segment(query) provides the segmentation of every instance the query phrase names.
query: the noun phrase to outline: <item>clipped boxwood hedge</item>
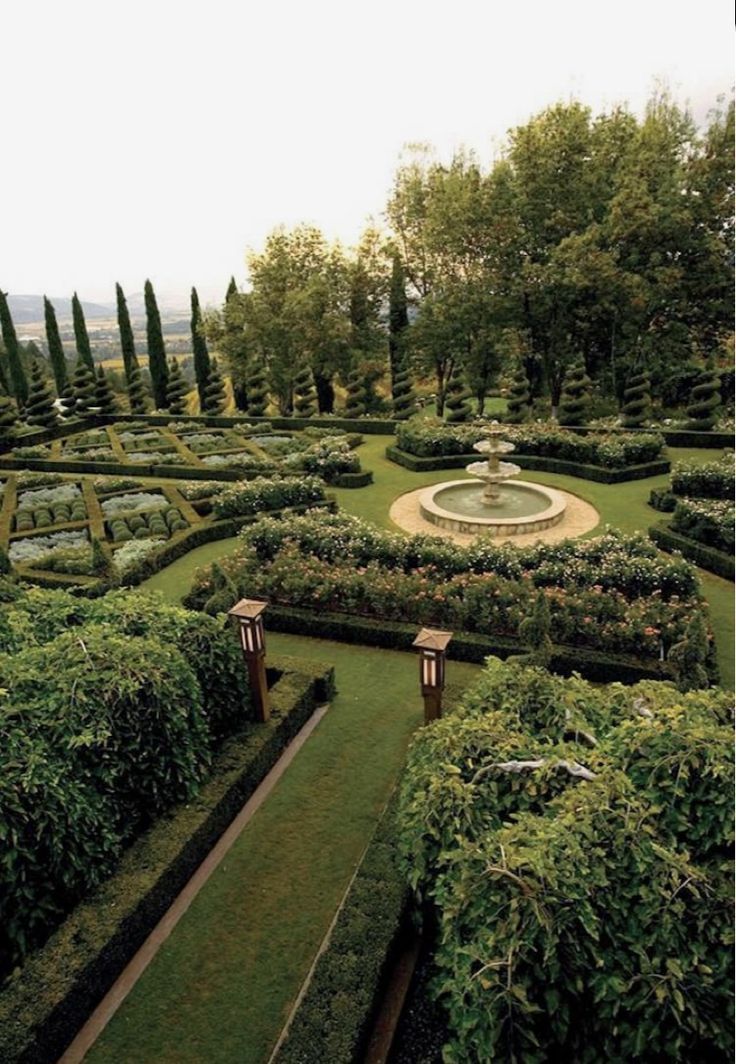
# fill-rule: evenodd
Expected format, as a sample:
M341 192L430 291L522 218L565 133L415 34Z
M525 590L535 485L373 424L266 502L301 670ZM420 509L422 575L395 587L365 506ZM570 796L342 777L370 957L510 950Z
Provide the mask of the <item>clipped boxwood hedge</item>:
M667 551L679 551L687 560L704 569L726 579L733 581L735 576L734 556L698 542L674 530L665 522L660 522L649 528L648 533L651 540L660 548Z
M236 416L182 415L179 419L167 414L151 415L129 415L117 414L96 417L95 422L112 424L133 421L153 425L167 425L173 420L187 421L194 425L221 428L237 427L242 424L268 424L279 430L302 430L310 426L325 428L333 428L351 432L373 435L393 435L397 422L389 418L351 418L332 416L315 416L307 419L281 416L267 416L259 417L243 414Z
M165 815L124 853L117 872L84 902L80 904L43 947L28 959L21 972L0 992L0 1059L6 1064L54 1064L85 1021L284 750L319 705L330 699L334 691L333 667L284 657L271 659L278 678L271 689L272 717L266 724L255 724L225 743L214 764L212 774L195 798Z
M373 483L373 472L365 469L364 471L352 473L343 473L333 474L330 479L330 486L345 488L361 488Z

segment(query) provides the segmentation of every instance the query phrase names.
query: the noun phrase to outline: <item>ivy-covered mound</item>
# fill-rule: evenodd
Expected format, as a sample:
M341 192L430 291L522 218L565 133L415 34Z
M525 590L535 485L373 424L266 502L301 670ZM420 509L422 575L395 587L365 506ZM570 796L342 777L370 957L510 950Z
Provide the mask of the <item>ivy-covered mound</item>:
M733 1060L731 851L733 840L732 700L720 690L681 695L670 683L593 686L578 678L562 681L543 670L489 660L481 680L465 697L458 712L417 734L410 750L400 803L401 847L409 883L437 915L435 990L445 1007L449 1029L442 1059L449 1063L513 1061L535 1064L559 1059L591 1064L603 1061L725 1061Z
M186 604L218 612L238 596L258 594L285 605L420 624L427 624L517 640L521 623L530 612L539 587L544 588L550 609L552 638L555 643L635 656L639 660L656 660L684 638L692 614L701 616L702 603L694 570L683 560L665 558L645 539L611 532L595 540L518 548L480 541L464 548L427 536L407 537L384 532L353 517L320 513L278 520L263 518L241 532L242 546L219 563L217 571L200 570Z
M167 806L191 797L207 774L212 752L222 737L245 726L249 712L249 698L238 644L220 620L163 604L156 598L120 591L90 602L61 591L23 590L3 580L0 613L0 684L5 690L0 709L0 869L0 976L8 974L30 949L40 944L76 902L113 870L124 846Z
M620 469L653 461L661 456L665 440L657 433L617 434L590 434L582 436L566 431L553 423L531 426L508 426L504 437L514 443L518 455L541 456L612 469ZM456 455L472 455L474 444L482 437L479 424L452 426L437 422L423 421L400 425L397 429L397 446L401 451L421 457Z

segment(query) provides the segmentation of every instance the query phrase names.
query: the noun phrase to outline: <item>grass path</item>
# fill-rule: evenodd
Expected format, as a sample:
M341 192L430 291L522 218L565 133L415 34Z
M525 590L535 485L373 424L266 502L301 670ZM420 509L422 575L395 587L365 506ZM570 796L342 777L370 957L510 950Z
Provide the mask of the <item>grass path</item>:
M402 765L408 739L421 720L415 660L411 655L272 634L269 649L335 663L338 695L319 726L191 906L86 1059L98 1064L263 1064L269 1054ZM470 681L478 667L452 662L448 668L448 680Z

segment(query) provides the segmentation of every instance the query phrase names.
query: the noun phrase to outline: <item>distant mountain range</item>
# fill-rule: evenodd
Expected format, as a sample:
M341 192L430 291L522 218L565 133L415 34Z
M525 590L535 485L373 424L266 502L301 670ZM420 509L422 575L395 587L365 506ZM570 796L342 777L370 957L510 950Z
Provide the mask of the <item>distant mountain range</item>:
M32 294L8 294L8 302L11 314L16 325L43 321L44 316L43 303L43 296ZM86 320L90 321L115 318L117 311L115 303L103 304L83 301L82 306ZM188 310L188 302L180 298L156 298L162 315L184 315ZM136 292L126 297L131 319L141 319L145 317L144 292ZM72 321L71 299L66 297L49 297L55 309L58 321Z

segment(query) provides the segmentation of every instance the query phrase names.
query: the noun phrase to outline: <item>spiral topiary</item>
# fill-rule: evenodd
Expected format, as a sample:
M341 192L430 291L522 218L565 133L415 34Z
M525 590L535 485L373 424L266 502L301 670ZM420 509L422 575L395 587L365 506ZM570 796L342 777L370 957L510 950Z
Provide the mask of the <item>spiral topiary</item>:
M530 390L528 378L523 364L519 363L516 370L510 387L505 420L512 424L518 424L528 420L531 412Z
M145 414L147 411L147 390L141 374L140 367L136 364L131 368L128 386L128 395L131 413L138 414Z
M718 377L711 367L707 367L700 376L692 390L690 404L685 408L689 419L687 428L696 431L710 431L715 424L720 403L720 382Z
M345 411L346 416L352 418L357 418L364 414L366 410L366 396L365 377L363 372L356 367L351 372L348 378L347 385L347 393Z
M294 415L299 418L308 418L314 415L316 408L316 395L313 375L310 367L304 366L298 372L294 382Z
M211 365L205 389L205 402L204 413L215 415L220 414L225 406L226 398L226 392L224 382L218 368L217 358L211 359Z
M38 362L34 361L31 367L29 390L24 412L25 420L27 424L51 429L58 424L58 417L50 387Z
M268 386L266 369L262 361L254 359L250 367L246 378L247 406L247 415L257 417L261 417L266 414L269 398Z
M0 395L0 444L6 443L12 440L16 433L18 426L18 411L14 400L5 395Z
M117 412L118 407L116 399L108 378L102 366L98 366L95 384L95 400L101 414L113 414Z
M413 389L411 372L407 363L398 367L393 379L392 390L393 415L396 420L404 420L410 417L415 410L416 402L416 396Z
M186 398L189 388L176 358L169 362L169 373L166 392L169 412L174 415L179 416L185 413L187 406Z
M68 418L72 417L76 414L77 402L76 397L71 383L69 382L59 398L62 409L62 418Z
M650 409L651 400L650 395L650 381L646 372L636 373L629 377L624 393L624 402L622 408L622 424L628 428L640 427L647 419Z
M460 367L456 363L454 367L446 387L445 395L446 421L450 423L462 423L471 419L471 408L468 401L472 394L465 384Z
M85 360L81 356L77 362L72 381L72 387L76 403L75 408L76 413L83 417L95 403L95 376Z
M573 426L586 424L588 414L591 381L586 372L584 363L582 359L578 359L573 363L565 377L564 385L560 401L557 420L560 425Z

